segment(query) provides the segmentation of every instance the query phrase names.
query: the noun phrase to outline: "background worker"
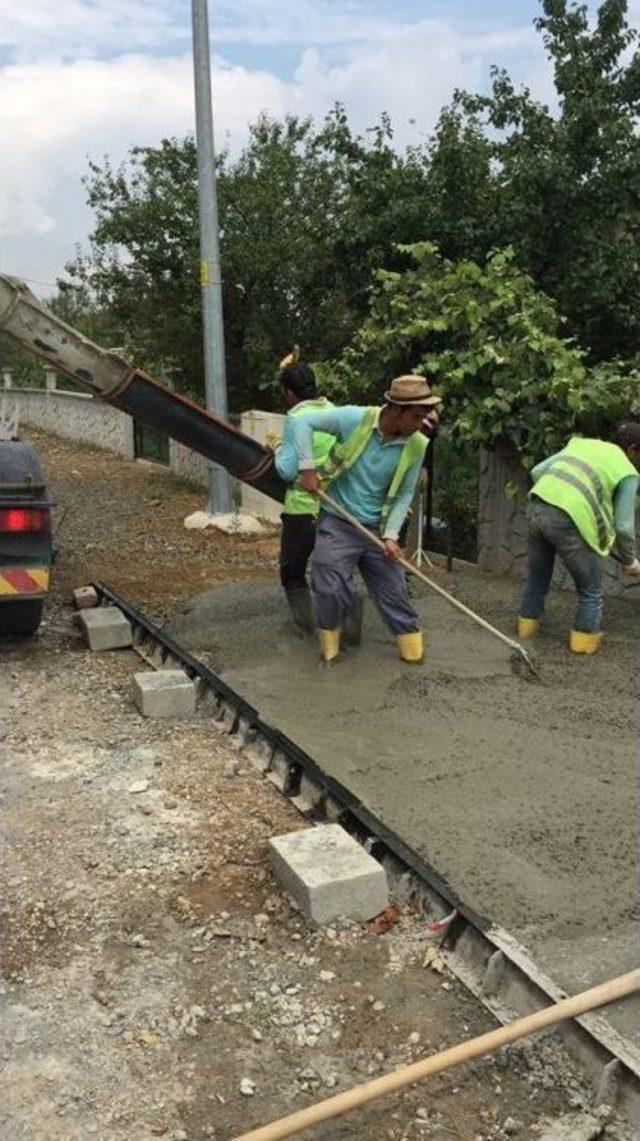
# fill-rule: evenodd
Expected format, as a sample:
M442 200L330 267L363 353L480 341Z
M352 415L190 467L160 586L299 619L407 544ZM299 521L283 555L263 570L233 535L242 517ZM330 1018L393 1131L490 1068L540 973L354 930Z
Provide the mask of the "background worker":
M385 542L386 556L327 506L322 509L317 531L313 570L313 577L322 660L332 662L339 656L341 629L355 598L354 573L357 567L388 628L395 636L401 658L414 663L423 659L423 644L419 618L411 602L402 570L395 561L401 553L397 539L414 491L428 441L420 431L427 409L441 404L422 376L403 376L393 380L382 408L350 406L301 414L292 421L295 456L288 457L299 472L299 485L313 494L324 483L333 499ZM322 468L313 457L312 436L315 431L330 432L337 441Z
M311 596L307 579L308 562L314 549L319 502L317 497L297 486L292 486L286 493L283 507L280 555L280 579L293 615L294 622L300 633L313 633L315 625ZM310 365L299 360L299 349L295 345L292 352L280 362L280 379L284 400L288 407L283 446L287 447L292 417L305 412L330 410L333 406L325 397L318 396L314 371ZM320 467L324 464L335 441L334 437L324 432L314 432L312 446L314 462Z
M528 513L528 573L517 624L519 638L531 637L537 630L551 581L556 553L560 557L574 581L578 595L578 604L569 641L570 648L574 653L593 654L600 646L603 599L601 560L613 550L629 574L640 580L640 565L635 548L635 507L640 459L640 423L629 423L618 426L615 444L596 439L573 437L563 450L537 465L532 472L534 485L530 493Z

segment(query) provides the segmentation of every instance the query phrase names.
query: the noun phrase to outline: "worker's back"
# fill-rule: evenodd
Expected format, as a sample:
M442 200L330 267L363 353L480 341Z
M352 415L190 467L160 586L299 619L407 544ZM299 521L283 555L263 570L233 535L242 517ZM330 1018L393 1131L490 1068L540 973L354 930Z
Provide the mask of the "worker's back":
M320 505L318 498L296 486L292 486L287 491L284 502L284 513L291 515L318 515ZM317 467L322 468L327 461L335 442L335 437L326 432L317 431L313 432L313 458ZM325 397L317 397L311 399L303 400L288 411L287 417L294 417L316 409L330 409L335 406Z
M628 476L637 476L636 470L621 448L614 444L598 439L573 437L564 449L553 458L536 481L531 494L564 511L570 516L586 543L599 554L607 556L615 540L614 515L614 496L620 481Z

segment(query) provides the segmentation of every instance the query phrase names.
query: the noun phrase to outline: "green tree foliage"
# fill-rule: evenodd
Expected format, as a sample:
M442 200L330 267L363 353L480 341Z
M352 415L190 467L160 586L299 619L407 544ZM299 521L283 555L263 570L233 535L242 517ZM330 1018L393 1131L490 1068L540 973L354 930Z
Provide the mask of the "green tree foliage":
M296 340L308 358L326 362L339 357L367 316L368 288L374 270L400 274L412 267L405 246L426 241L437 244L443 258L461 262L469 290L478 289L481 310L485 260L491 251L511 248L507 271L523 270L547 297L534 303L542 330L558 329L555 310L566 318L561 337L574 337L586 359L571 344L563 350L568 371L596 362L632 361L640 352L640 62L636 33L628 26L628 0L603 0L592 24L584 7L569 0L542 0L538 26L554 71L557 105L549 111L496 67L488 95L457 92L424 147L399 151L387 116L363 136L355 135L339 105L320 126L293 116L278 122L263 117L252 127L246 148L235 158L223 153L218 163L225 326L231 409L279 403L275 367L286 346ZM100 327L110 343L122 346L141 364L199 398L203 392L195 145L191 138L165 140L157 147L135 149L117 170L108 159L92 164L85 184L96 221L89 252L72 263L64 303ZM519 317L527 354L527 312ZM604 369L603 392L613 386ZM521 303L534 304L528 291Z
M367 140L353 136L341 107L336 107L318 131L310 121L288 116L282 123L263 117L251 129L248 145L235 161L223 153L217 168L228 374L232 407L244 406L273 387L278 356L292 339L300 343L308 354L322 358L337 354L353 333L366 307L366 293L372 269L392 257L393 239L412 240L421 232L420 200L425 175L415 154L400 156L392 146L391 128L385 119ZM120 168L92 163L86 180L89 202L97 215L90 252L70 265L71 286L89 290L99 311L107 311L141 364L162 361L179 388L202 395L201 316L197 277L198 255L196 158L193 139L171 139L154 148L136 148Z
M0 370L6 370L10 373L13 383L21 387L30 387L39 388L44 387L45 377L43 364L32 354L23 349L6 335L0 335Z
M528 89L517 90L504 69L493 68L491 93L483 97L459 91L441 119L431 150L431 187L434 196L429 215L434 224L428 232L448 256L476 256L498 246L513 245L520 265L532 274L538 286L553 297L568 321L568 327L595 359L632 355L640 350L640 136L637 125L640 106L640 57L637 32L628 26L628 0L604 0L591 27L586 7L564 0L542 0L543 14L536 22L553 65L559 110L553 112L533 100Z
M519 453L526 466L559 448L573 430L601 434L622 417L629 415L638 398L640 371L632 366L612 363L588 368L583 350L565 336L553 301L536 288L530 276L518 269L513 249L492 252L484 265L471 260L447 261L432 243L422 242L401 250L414 264L403 272L379 270L371 295L370 311L351 345L333 370L333 394L377 401L389 376L413 370L428 376L446 402L446 419L455 438L477 447L495 447Z
M72 281L61 285L61 302L68 318L85 312L90 323L106 320L110 327L110 340L136 358L136 362L150 370L161 361L163 379L175 377L183 391L201 392L202 359L200 328L200 300L197 282L196 179L196 155L193 140L164 140L158 148L135 148L121 168L114 169L107 157L101 165L92 162L86 180L88 202L97 216L89 253L67 267Z

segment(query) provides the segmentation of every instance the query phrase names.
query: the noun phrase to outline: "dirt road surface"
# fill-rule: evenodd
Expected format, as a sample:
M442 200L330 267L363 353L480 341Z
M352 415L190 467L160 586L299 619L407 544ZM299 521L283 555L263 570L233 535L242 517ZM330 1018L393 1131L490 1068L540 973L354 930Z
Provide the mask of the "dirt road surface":
M184 533L181 517L201 505L200 497L137 465L39 436L62 523L54 594L38 638L0 644L0 735L3 827L2 958L4 1022L0 1127L9 1141L151 1140L230 1139L239 1132L491 1026L491 1019L454 979L425 965L424 922L408 907L389 917L390 925L343 925L312 932L279 893L265 857L267 838L305 825L204 715L176 725L143 720L131 703L131 676L142 664L131 651L89 654L73 621L68 590L94 576L110 581L158 618L166 617L197 588L272 573L276 544ZM593 1101L553 1035L457 1071L315 1133L318 1138L460 1139L471 1141L540 1137L549 1119L563 1118L569 1134L629 1141L633 1132ZM229 660L231 639L224 634L213 654ZM313 659L309 645L295 644L300 660ZM291 645L284 629L275 646Z

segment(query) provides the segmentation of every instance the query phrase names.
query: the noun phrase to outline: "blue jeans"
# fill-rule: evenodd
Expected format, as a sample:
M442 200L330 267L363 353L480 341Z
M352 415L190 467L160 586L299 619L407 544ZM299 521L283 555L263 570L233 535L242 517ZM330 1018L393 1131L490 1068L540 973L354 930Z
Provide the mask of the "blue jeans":
M528 574L520 609L521 617L538 618L543 611L553 572L556 553L558 555L573 579L578 595L578 604L574 620L574 630L591 633L600 631L603 607L601 559L584 541L570 516L564 511L533 496L529 501L528 514Z
M322 629L334 629L342 626L347 615L353 608L356 595L354 572L358 568L366 587L388 628L394 635L420 630L420 619L410 600L404 574L400 566L388 558L375 546L348 523L329 513L320 513L313 559L313 586L315 594L318 626ZM379 537L379 533L372 528L372 533Z

